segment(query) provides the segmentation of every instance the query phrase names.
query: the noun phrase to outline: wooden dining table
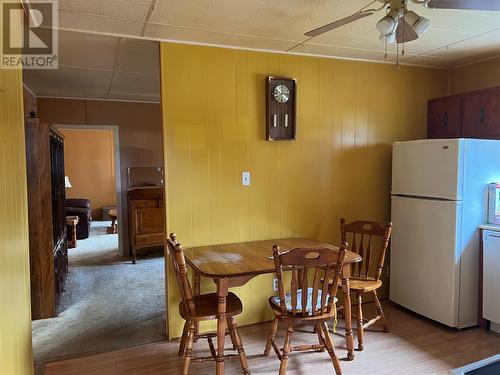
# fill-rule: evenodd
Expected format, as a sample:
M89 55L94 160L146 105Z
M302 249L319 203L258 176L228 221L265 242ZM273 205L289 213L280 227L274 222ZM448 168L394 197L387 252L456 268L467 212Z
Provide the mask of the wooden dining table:
M193 247L185 249L186 260L193 270L193 279L194 293L199 295L201 277L213 279L216 284L218 302L216 375L224 374L224 352L226 325L225 315L226 311L226 299L229 288L243 285L253 278L258 275L275 273L275 268L272 256L272 249L274 245L280 246L281 251L304 247L325 247L339 250L337 246L309 239L299 238L268 240L216 245ZM354 343L352 331L351 312L351 303L349 281L351 265L361 261L361 255L348 251L345 260L343 269L342 282L343 303L345 320L346 346L348 351L347 359L354 360Z

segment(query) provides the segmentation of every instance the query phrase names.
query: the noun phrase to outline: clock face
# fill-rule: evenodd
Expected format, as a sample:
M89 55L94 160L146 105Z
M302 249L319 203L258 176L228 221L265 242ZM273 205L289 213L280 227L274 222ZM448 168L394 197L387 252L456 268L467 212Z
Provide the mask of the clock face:
M284 85L280 84L275 89L273 94L277 102L282 103L284 103L288 101L290 96L290 92L288 88Z

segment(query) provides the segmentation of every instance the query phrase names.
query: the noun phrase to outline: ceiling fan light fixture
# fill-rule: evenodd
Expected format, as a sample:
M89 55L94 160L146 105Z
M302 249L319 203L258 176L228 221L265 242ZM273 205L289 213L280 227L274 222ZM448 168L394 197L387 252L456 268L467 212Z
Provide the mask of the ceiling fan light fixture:
M387 44L394 44L396 41L396 37L395 33L394 33L386 35L382 34L379 35L379 41L385 43L383 42L387 42Z
M420 35L424 33L429 30L430 26L430 20L423 17L422 16L413 27L416 32Z
M387 15L377 22L377 29L380 33L384 35L388 35L394 33L397 27L398 23L397 21L400 16L401 10L397 9L391 9L387 14Z
M392 34L395 30L397 26L397 22L391 17L390 16L386 16L377 22L377 30L383 35L387 35Z
M417 34L420 35L424 33L429 30L430 24L430 20L424 17L419 16L418 14L413 11L408 11L405 15L405 19L412 27Z

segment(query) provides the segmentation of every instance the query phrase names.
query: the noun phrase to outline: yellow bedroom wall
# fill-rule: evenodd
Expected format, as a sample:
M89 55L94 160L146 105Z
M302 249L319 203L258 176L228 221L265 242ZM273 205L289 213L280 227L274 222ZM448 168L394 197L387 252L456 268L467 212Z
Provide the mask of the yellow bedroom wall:
M167 232L175 231L180 241L187 247L199 245L302 236L335 243L339 242L339 217L344 216L349 220L360 218L385 222L389 219L390 199L391 145L393 141L426 137L427 99L447 94L447 71L402 66L400 72L392 65L200 46L163 43L161 50L162 96L166 169ZM298 79L298 117L296 141L270 142L265 140L265 78L269 75L289 76ZM271 314L267 305L267 298L273 294L271 286L272 275L263 275L253 279L244 286L233 290L243 301L244 311L238 318L239 324L248 324L271 319ZM168 263L168 300L169 338L180 336L183 322L178 313L179 295L170 260ZM251 171L251 187L241 187L241 171ZM203 291L214 290L212 281L203 284ZM203 327L213 329L213 324Z
M92 211L92 218L96 220L102 220L103 207L110 206L116 206L115 154L114 135L113 130L101 129L73 129L59 128L60 132L64 135L64 150L65 174L69 179L72 186L66 190L66 198L85 198L90 200Z
M500 85L500 58L493 59L466 66L459 68L449 70L449 94L455 94L492 87Z
M27 195L24 132L23 109L23 91L21 70L0 70L0 255L0 299L1 303L0 314L0 374L16 374L23 375L32 373L32 356L30 295L27 208Z

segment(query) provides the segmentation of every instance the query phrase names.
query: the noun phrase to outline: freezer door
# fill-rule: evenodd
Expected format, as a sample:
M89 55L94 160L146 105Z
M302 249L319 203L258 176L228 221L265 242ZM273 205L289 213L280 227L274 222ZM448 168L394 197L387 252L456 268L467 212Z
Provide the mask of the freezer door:
M460 201L449 201L431 200L392 196L392 210L393 232L390 259L390 299L403 306L422 315L452 327L458 327L459 279L459 256L457 250L459 239L456 229L460 222L462 206Z
M462 200L462 180L464 139L449 139L447 140L427 140L393 143L393 161L392 194L445 199L452 200Z

